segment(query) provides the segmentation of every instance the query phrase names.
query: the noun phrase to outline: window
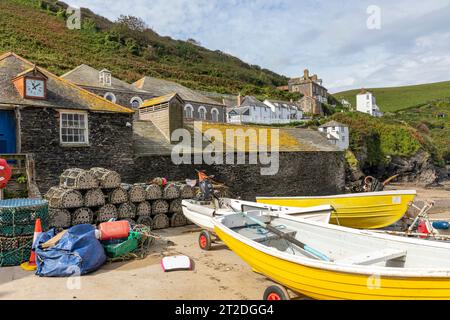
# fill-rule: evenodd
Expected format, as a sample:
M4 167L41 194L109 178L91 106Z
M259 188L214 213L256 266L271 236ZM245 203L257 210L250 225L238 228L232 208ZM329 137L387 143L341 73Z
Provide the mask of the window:
M88 144L88 119L86 113L72 113L64 112L60 114L60 139L61 143L66 144Z
M211 112L212 121L217 122L219 121L219 112L218 110L214 108Z
M142 104L143 102L141 98L139 97L133 97L130 102L132 108L135 109L139 108Z
M100 84L110 86L112 85L112 81L111 72L105 69L103 69L103 70L99 72L99 80Z
M109 92L105 94L104 97L106 99L114 103L116 102L116 97L113 93Z
M185 118L190 119L194 118L193 117L193 107L190 105L186 105L185 108Z
M201 108L200 106L198 110L199 114L199 118L202 120L206 120L206 115L207 111L206 111L205 107L201 106Z

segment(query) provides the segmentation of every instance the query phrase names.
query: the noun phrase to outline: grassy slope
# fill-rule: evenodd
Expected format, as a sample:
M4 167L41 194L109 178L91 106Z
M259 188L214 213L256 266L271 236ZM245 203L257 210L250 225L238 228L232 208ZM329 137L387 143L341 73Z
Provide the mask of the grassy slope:
M257 66L252 66L236 58L217 51L212 51L186 42L174 40L168 37L162 37L150 30L136 36L141 39L137 51L133 52L124 37L117 39L109 35L115 24L87 10L83 10L83 19L90 18L94 23L93 28L85 25L83 30L70 30L66 28L64 16L58 12L62 7L54 5L54 1L20 0L0 0L0 52L13 51L25 57L57 74L61 74L70 70L80 64L85 63L97 68L108 68L118 77L130 82L135 81L145 75L174 79L192 88L213 91L235 93L240 92L277 98L288 98L286 93L275 90L275 86L286 84L287 78ZM51 6L47 6L51 1Z
M450 162L450 100L446 99L442 100L438 100L418 107L412 107L398 112L387 118L389 119L406 122L414 128L418 129L423 134L429 136L432 138L436 151L437 156L446 159ZM444 115L443 118L438 115Z
M450 81L444 82L402 87L380 88L372 88L368 90L374 93L377 99L377 103L384 112L393 112L415 106L422 105L430 101L435 99L450 98ZM351 102L352 106L356 106L356 95L361 91L358 89L333 94L339 100L343 98Z

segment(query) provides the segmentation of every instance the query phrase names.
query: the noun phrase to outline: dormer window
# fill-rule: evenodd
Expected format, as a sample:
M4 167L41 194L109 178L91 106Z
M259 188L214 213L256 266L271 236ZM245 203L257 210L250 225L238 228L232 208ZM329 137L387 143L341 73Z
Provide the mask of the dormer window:
M112 85L112 79L111 72L106 69L104 69L99 72L99 81L101 85L110 86Z

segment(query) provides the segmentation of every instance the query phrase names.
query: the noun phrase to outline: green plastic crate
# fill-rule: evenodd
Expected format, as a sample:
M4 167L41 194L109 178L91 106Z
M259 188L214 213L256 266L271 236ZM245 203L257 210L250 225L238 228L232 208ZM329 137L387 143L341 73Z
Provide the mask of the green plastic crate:
M140 233L131 231L129 236L127 240L119 244L107 245L104 246L105 251L107 256L111 258L115 258L123 256L128 254L132 252L137 249L141 235Z

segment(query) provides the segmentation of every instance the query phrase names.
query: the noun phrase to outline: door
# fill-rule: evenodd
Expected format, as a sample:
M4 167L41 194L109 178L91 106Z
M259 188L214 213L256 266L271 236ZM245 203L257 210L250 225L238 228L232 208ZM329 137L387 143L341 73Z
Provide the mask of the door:
M0 154L16 153L16 128L15 115L13 111L0 110Z

